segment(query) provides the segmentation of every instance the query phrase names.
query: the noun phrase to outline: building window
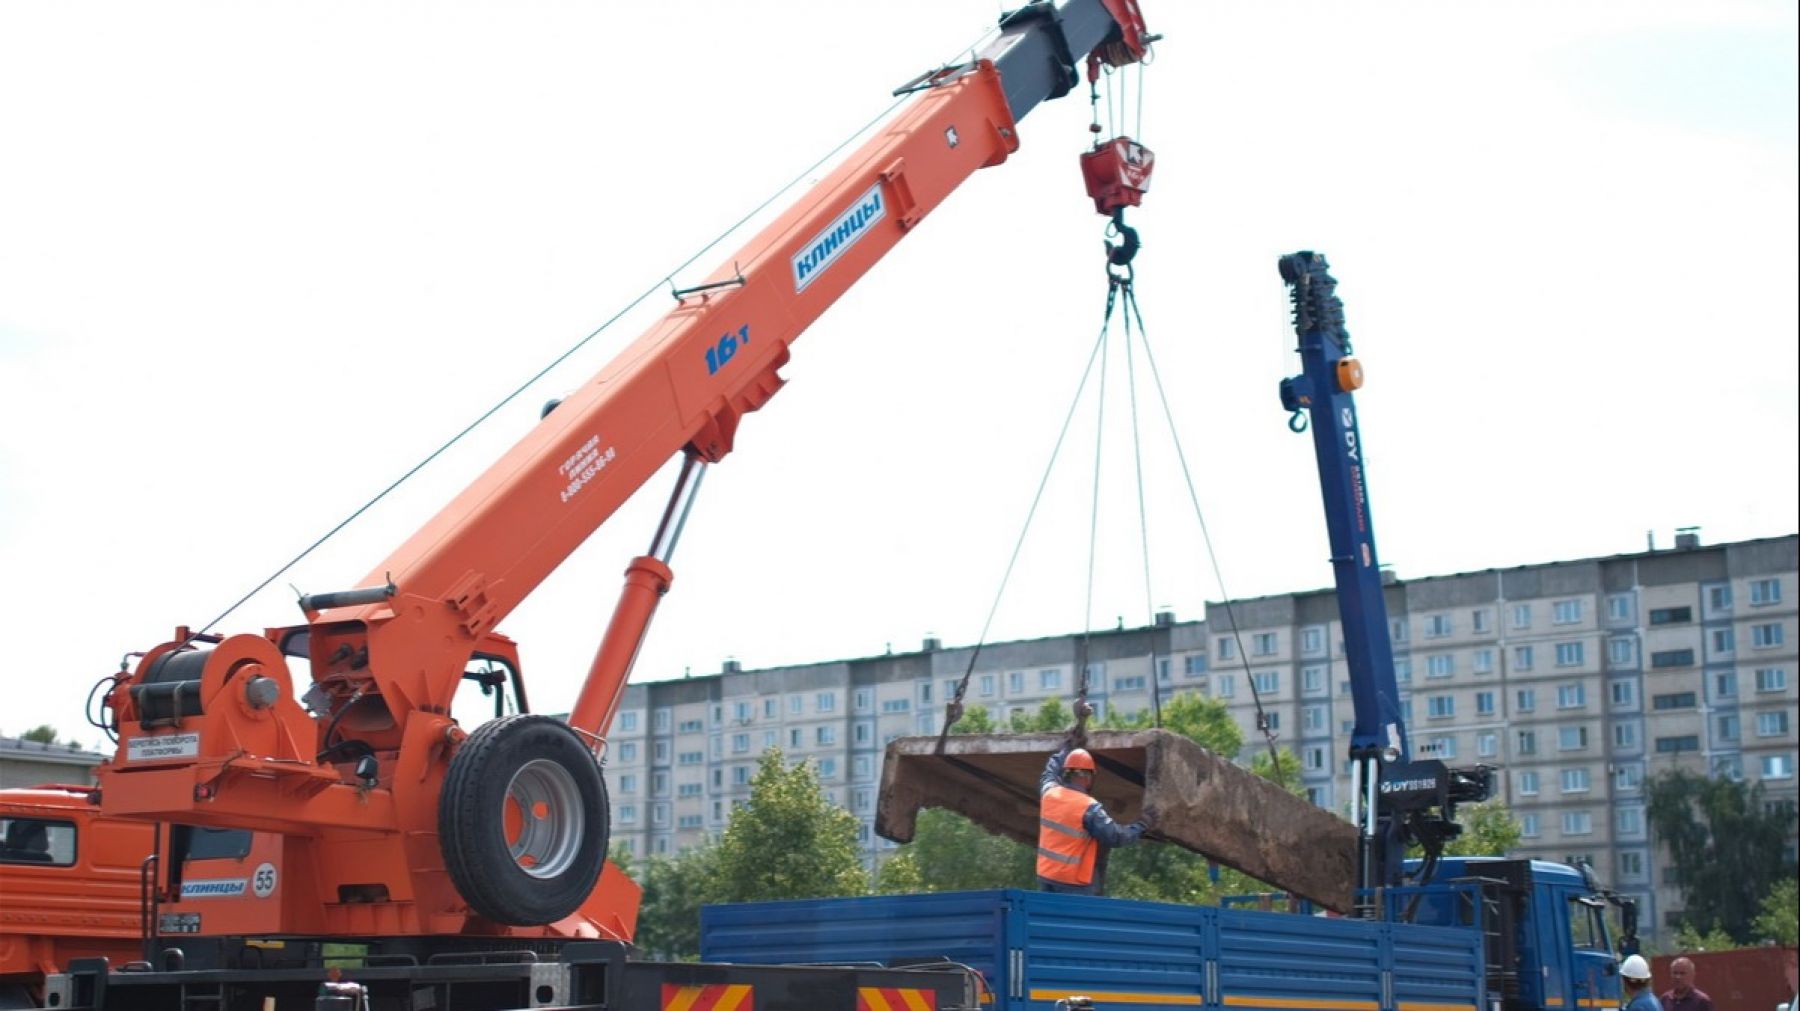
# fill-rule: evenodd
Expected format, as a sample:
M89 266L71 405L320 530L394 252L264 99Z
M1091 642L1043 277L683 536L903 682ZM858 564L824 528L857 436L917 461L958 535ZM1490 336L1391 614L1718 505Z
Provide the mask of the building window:
M778 732L773 730L767 730L762 733L762 750L766 751L777 746Z
M779 715L779 699L772 697L764 699L764 719L776 719Z
M859 780L865 780L871 777L873 767L871 757L867 755L858 755L853 758L853 776Z
M1268 728L1272 731L1279 731L1281 723L1279 712L1266 712L1265 716Z
M1581 708L1585 706L1585 685L1578 682L1559 686L1557 690L1557 704L1559 709Z
M1560 643L1555 645L1555 661L1557 666L1562 667L1581 666L1584 662L1584 644L1580 642Z
M932 701L933 684L929 681L921 681L918 686L918 700L922 706L929 705Z
M1793 778L1795 765L1794 757L1790 755L1768 755L1761 758L1761 766L1762 778L1768 780L1776 780Z
M867 688L857 688L853 694L853 707L855 712L864 713L871 711L873 701L873 692Z
M1302 729L1309 731L1323 731L1326 726L1326 707L1322 705L1303 706L1302 713Z
M804 745L803 728L794 727L789 730L789 748L795 750L801 749Z
M1651 667L1657 669L1690 666L1694 664L1695 652L1691 649L1679 649L1677 650L1658 651L1651 654Z
M748 784L750 778L748 766L739 765L732 768L732 782L734 786L742 786Z
M1490 732L1485 732L1477 735L1477 751L1478 757L1489 758L1494 757L1497 753L1497 734Z
M1754 671L1755 686L1758 693L1781 692L1786 690L1787 682L1786 671L1781 668L1759 668Z
M1007 675L1007 691L1010 696L1017 696L1023 694L1025 690L1025 675L1023 671L1010 671Z
M1485 609L1477 609L1470 612L1472 631L1477 634L1486 633L1490 630L1490 612Z
M836 728L833 726L821 726L816 728L815 735L815 741L818 746L830 746L835 744L835 732Z
M705 759L705 755L703 751L688 751L679 754L677 759L678 765L688 766L704 764Z
M1136 675L1118 677L1113 680L1112 688L1113 692L1142 692L1146 686L1146 677Z
M1750 583L1750 593L1749 598L1752 606L1758 606L1776 603L1782 600L1780 580L1776 578L1756 579Z
M1561 751L1585 750L1588 746L1588 731L1586 726L1560 727L1558 733L1559 742L1558 746Z
M1221 674L1216 677L1214 683L1215 694L1221 698L1231 698L1235 696L1235 675L1229 674Z
M1401 657L1395 659L1394 664L1395 674L1397 682L1401 684L1411 683L1411 663L1409 658Z
M1425 629L1424 633L1426 638L1442 638L1452 634L1452 623L1449 614L1439 613L1430 615L1425 618Z
M1471 657L1471 669L1474 674L1486 674L1493 672L1494 662L1494 652L1490 649L1475 650Z
M1189 677L1196 677L1204 674L1208 670L1205 654L1191 654L1184 657L1184 674Z
M636 742L627 742L620 745L620 760L623 762L636 762L638 759L638 746Z
M666 741L656 741L653 747L653 761L657 764L665 764L669 761L670 753L670 744Z
M822 713L832 713L835 709L835 692L821 692L816 694L815 701L817 712ZM927 686L926 694L928 699L929 691Z
M1515 711L1521 713L1529 713L1535 711L1535 689L1529 688L1516 689L1515 698Z
M1427 659L1428 667L1428 677L1435 678L1446 678L1454 675L1454 656L1449 654L1432 655Z
M1752 626L1752 642L1753 648L1768 648L1782 645L1784 641L1784 629L1780 623L1768 623Z
M1514 646L1513 653L1513 670L1522 672L1532 670L1534 657L1533 647L1529 645Z
M1536 736L1535 731L1527 730L1517 731L1517 754L1525 756L1537 754Z
M1623 667L1631 665L1635 658L1635 641L1628 637L1616 637L1608 640L1608 660L1611 665L1617 667Z
M1615 748L1622 749L1634 749L1638 746L1637 724L1632 722L1621 722L1613 724L1613 740Z
M1637 790L1641 787L1642 779L1642 767L1635 763L1626 763L1618 766L1615 773L1615 786L1618 791L1628 792Z
M638 729L639 715L636 711L621 713L620 720L620 730L623 732L634 732Z
M744 701L739 701L734 704L734 719L739 723L747 723L752 719L753 713L753 708L750 702Z
M1422 752L1423 757L1441 759L1451 759L1455 757L1455 738L1451 736L1429 738Z
M1540 822L1539 815L1532 813L1520 815L1521 834L1523 838L1536 838L1540 836Z
M697 733L704 731L704 721L699 719L681 720L677 726L677 732L682 734Z
M1789 729L1789 714L1785 711L1774 711L1757 714L1757 736L1762 737L1785 736Z
M1658 753L1669 754L1699 750L1699 740L1697 735L1680 735L1678 736L1658 737L1655 742L1655 749Z
M1706 588L1708 609L1713 613L1728 611L1732 608L1733 598L1731 587L1727 584L1718 584Z
M1259 694L1272 695L1279 691L1279 673L1272 671L1259 671L1252 674L1252 681L1255 689Z
M996 680L995 675L991 674L984 674L980 676L979 689L980 697L989 698L995 696Z
M1409 638L1409 628L1405 619L1396 619L1391 622L1390 636L1393 643L1406 643Z
M1553 624L1562 625L1579 623L1582 619L1581 599L1571 599L1553 602Z
M1697 704L1697 697L1695 692L1678 692L1674 693L1658 694L1653 696L1653 709L1659 711L1666 711L1695 708Z
M1720 714L1715 719L1715 731L1717 740L1728 742L1740 740L1741 734L1740 720L1737 714Z
M1538 772L1529 770L1517 772L1517 790L1520 796L1536 796L1540 793Z
M1161 657L1156 659L1157 677L1159 683L1166 684L1170 682L1171 678L1171 663L1169 658L1165 657Z
M1609 595L1607 602L1609 620L1616 622L1622 622L1629 621L1632 616L1633 607L1632 595L1627 593Z
M1061 669L1041 669L1039 673L1039 689L1047 691L1059 690L1061 686Z
M1448 695L1434 695L1428 697L1428 717L1434 719L1450 718L1454 716L1454 696Z
M1584 767L1561 770L1560 783L1561 792L1565 794L1574 793L1584 793L1590 791L1590 771Z
M1640 851L1624 851L1619 853L1617 866L1619 875L1622 879L1633 880L1640 880L1646 877L1644 859L1644 854Z
M1302 630L1300 635L1301 641L1301 650L1303 654L1316 656L1322 653L1324 648L1324 630L1319 627L1309 627Z
M788 697L788 711L789 715L802 715L804 712L804 699L802 695L798 694L793 694Z
M636 793L638 788L638 776L635 774L625 774L620 777L620 792L625 793Z
M621 824L636 824L638 816L636 804L623 804L618 807L618 817Z
M667 733L671 725L672 717L670 711L666 709L660 709L655 712L653 720L654 728L655 732Z
M883 701L881 707L883 713L904 713L911 711L911 700L907 698L896 698Z
M677 786L677 796L684 798L698 797L702 794L704 789L702 784L697 782L683 783Z
M1650 612L1650 625L1656 626L1688 623L1692 621L1692 608L1685 606L1679 607L1653 608Z
M652 773L652 796L663 797L669 796L670 780L668 772L659 771Z
M1491 691L1476 692L1475 700L1477 716L1490 716L1495 715L1496 711L1495 693Z
M732 734L731 743L731 749L734 754L741 754L748 753L750 746L750 741L749 734L745 733Z
M1565 811L1562 816L1562 824L1563 834L1567 836L1585 835L1592 833L1592 820L1591 813L1587 811Z
M1622 679L1611 681L1610 688L1610 696L1612 705L1616 708L1628 708L1634 706L1636 701L1636 689L1633 681Z
M1529 629L1531 625L1531 606L1527 604L1515 604L1512 610L1512 628L1517 629Z
M1304 750L1304 766L1307 771L1319 771L1325 767L1325 749L1321 747L1309 747Z
M1235 659L1236 655L1236 646L1234 640L1228 637L1218 637L1217 642L1216 652L1223 662Z
M1272 632L1253 634L1253 654L1260 656L1271 656L1277 652L1277 634Z
M1303 691L1308 694L1320 694L1326 690L1326 668L1319 666L1303 667L1301 672L1303 687Z

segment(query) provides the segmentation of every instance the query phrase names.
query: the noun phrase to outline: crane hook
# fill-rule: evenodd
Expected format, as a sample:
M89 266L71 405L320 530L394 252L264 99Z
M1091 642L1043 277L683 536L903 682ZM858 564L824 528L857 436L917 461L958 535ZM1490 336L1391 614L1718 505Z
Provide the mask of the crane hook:
M1113 266L1122 267L1129 267L1141 245L1137 231L1125 223L1123 206L1113 209L1109 230L1116 231L1120 238L1119 242L1105 241L1108 263Z

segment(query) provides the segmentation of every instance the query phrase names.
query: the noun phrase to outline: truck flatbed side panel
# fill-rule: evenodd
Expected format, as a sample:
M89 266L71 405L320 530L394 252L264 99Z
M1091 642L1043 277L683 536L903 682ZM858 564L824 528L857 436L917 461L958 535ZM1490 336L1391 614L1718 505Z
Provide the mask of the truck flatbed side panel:
M1349 823L1176 734L1160 730L1090 732L1088 747L1099 767L1093 793L1117 820L1134 821L1145 802L1158 807L1161 820L1151 838L1187 849L1339 912L1352 911L1356 861L1356 831ZM937 737L898 738L887 747L875 830L885 838L910 842L920 808L939 807L959 813L991 832L1035 846L1038 828L1038 782L1048 756L1063 744L1059 734L951 735L939 755Z
M980 971L994 992L993 1011L1049 1011L1061 996L1090 996L1101 1007L1156 1006L1298 1008L1388 1008L1403 1011L1479 1011L1483 971L1480 933L1472 928L1412 926L1296 914L1009 890L756 903L708 907L702 911L702 957L714 961L838 961L944 957Z

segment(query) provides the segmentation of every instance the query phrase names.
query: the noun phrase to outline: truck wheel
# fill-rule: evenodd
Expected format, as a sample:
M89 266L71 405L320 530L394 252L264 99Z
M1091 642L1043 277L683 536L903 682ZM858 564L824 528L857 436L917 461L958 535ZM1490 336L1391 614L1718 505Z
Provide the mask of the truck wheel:
M543 925L569 916L590 896L601 873L609 842L609 811L604 783L592 753L578 735L564 723L546 716L516 715L484 723L465 740L450 762L439 805L439 839L447 870L460 894L478 914L495 922L512 925Z

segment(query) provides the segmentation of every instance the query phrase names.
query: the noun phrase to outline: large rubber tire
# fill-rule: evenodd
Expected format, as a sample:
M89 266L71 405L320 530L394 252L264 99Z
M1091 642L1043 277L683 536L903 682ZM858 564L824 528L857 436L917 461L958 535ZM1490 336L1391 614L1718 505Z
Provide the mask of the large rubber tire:
M439 805L439 839L447 870L460 894L479 915L498 923L523 926L548 924L571 914L592 894L609 848L610 815L604 782L594 756L579 736L563 722L544 716L516 715L488 722L468 736L450 762Z

